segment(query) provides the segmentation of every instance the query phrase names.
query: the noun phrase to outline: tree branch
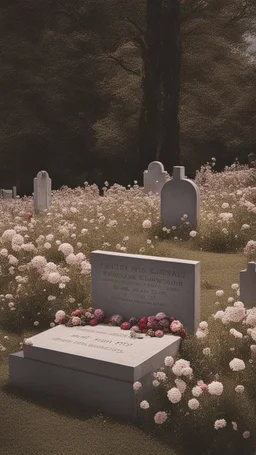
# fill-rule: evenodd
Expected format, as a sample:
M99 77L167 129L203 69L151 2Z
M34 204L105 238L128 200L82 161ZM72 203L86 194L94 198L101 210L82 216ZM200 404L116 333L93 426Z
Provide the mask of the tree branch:
M247 0L243 5L243 6L242 10L238 13L232 18L226 23L229 24L242 18L244 15L248 7L249 6Z
M108 56L106 57L112 60L116 63L123 69L129 73L134 75L138 77L140 77L141 76L141 72L134 70L128 67L124 61L113 56Z

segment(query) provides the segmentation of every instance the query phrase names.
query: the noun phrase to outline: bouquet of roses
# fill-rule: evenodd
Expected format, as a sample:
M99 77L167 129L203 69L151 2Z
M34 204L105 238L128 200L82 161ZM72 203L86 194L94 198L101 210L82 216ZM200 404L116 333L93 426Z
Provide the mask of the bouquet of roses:
M109 324L114 326L118 326L123 330L130 330L131 337L137 337L137 334L142 333L152 337L161 337L165 334L173 334L185 339L186 333L183 324L172 316L171 317L162 312L156 314L156 315L140 318L132 317L126 322L121 315L117 314L110 317L106 317L105 312L101 309L95 309L91 307L85 310L78 309L72 312L70 316L61 310L56 313L55 318L55 323L60 324L64 324L68 327L89 325L94 327L98 324Z

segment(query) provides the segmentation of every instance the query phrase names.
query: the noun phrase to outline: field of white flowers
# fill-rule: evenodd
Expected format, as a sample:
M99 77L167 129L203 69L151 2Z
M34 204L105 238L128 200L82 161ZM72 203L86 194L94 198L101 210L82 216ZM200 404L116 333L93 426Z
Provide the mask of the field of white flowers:
M221 173L214 173L215 159L198 172L195 180L200 189L201 203L200 223L197 232L188 224L185 215L181 221L181 225L166 229L160 222L160 198L154 195L145 195L136 183L127 189L116 184L110 188L106 181L103 197L99 195L99 188L95 185L80 187L73 190L65 187L53 192L50 209L35 215L32 196L14 200L0 200L0 327L10 333L18 333L26 329L44 330L55 325L55 314L59 309L69 313L80 306L87 309L90 305L91 266L90 262L91 252L95 249L160 256L158 246L167 241L172 245L185 244L188 250L224 253L244 252L246 260L256 260L256 171L236 163ZM139 404L141 408L141 418L147 421L152 432L151 421L156 427L152 430L160 433L162 439L171 440L180 455L187 453L201 455L229 454L250 454L256 446L256 308L246 311L239 299L239 286L234 282L229 296L223 296L221 290L217 291L217 312L206 321L202 321L196 334L187 338L183 343L179 359L168 358L161 372L155 372L153 396ZM5 351L5 343L1 340L0 350ZM137 383L138 399L140 391Z

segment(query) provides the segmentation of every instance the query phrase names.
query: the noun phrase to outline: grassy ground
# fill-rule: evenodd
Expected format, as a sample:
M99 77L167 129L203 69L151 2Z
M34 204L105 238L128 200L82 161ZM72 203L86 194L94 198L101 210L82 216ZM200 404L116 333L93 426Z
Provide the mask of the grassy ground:
M142 454L174 455L173 451L135 426L116 422L101 415L93 415L84 411L54 404L44 398L38 399L11 393L8 389L8 354L19 350L19 342L23 340L23 336L31 336L35 331L18 335L14 335L0 330L0 342L8 349L4 352L0 352L0 455L43 455L47 454L56 455L93 455L118 454L129 455L138 452ZM231 295L230 285L235 282L239 284L239 272L247 266L243 253L233 254L216 254L189 250L185 244L168 243L169 257L197 260L201 261L201 315L203 319L216 310L215 302L216 298L215 293L217 289L224 289L226 298ZM166 255L167 242L161 242L157 246L154 254L158 256L162 254ZM3 339L4 335L9 335L9 340Z

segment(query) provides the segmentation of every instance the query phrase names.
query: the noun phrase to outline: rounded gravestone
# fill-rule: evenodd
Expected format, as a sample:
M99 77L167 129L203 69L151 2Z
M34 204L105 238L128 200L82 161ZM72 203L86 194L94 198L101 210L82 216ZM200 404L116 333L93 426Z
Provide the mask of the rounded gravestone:
M45 171L39 171L36 178L34 178L34 206L36 211L48 209L50 205L51 197L51 180L49 177L48 173Z
M165 183L161 192L161 219L165 226L165 227L170 228L173 226L179 227L182 223L181 219L185 214L188 216L187 221L196 228L199 220L200 208L200 194L197 185L192 181L185 178L185 168L182 166L174 166L173 171L173 179Z
M144 171L143 177L144 181L144 192L147 193L151 192L155 194L159 194L160 195L162 188L166 181L167 173L168 172L164 171L164 167L162 163L158 161L154 161L149 164L148 169L149 170Z

